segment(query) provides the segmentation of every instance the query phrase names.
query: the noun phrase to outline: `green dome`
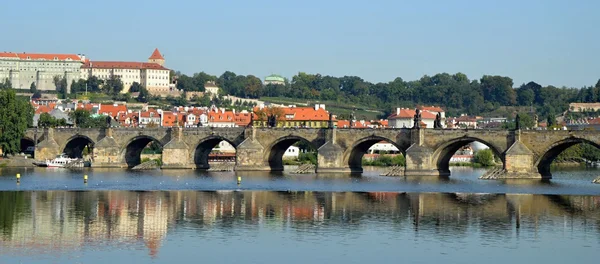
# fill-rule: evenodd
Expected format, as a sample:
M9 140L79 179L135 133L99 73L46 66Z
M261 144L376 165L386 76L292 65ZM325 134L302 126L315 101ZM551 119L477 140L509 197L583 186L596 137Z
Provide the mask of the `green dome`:
M285 82L285 80L282 76L274 74L273 75L267 76L265 79L265 81L276 82Z

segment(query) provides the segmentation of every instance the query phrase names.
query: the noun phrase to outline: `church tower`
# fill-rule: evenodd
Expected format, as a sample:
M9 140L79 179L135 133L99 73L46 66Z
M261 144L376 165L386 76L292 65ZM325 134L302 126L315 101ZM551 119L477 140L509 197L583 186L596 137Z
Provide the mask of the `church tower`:
M165 60L163 56L161 54L157 48L156 48L150 57L149 56L148 62L150 63L154 63L158 64L162 66L164 66Z

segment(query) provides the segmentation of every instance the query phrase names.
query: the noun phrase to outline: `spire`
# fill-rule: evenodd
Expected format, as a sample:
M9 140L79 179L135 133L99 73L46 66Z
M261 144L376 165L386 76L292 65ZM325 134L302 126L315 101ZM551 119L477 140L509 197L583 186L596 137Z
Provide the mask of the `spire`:
M156 48L152 54L149 58L149 60L164 60L164 58L161 54L157 48Z

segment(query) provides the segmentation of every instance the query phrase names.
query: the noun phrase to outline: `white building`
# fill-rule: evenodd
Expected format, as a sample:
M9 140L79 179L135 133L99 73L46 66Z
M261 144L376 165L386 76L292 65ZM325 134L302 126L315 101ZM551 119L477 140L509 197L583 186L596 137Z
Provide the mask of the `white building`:
M124 86L123 93L128 92L131 85L136 82L142 85L151 93L162 93L171 91L170 81L169 77L170 69L163 67L165 59L156 48L152 55L149 57L148 62L135 62L113 61L94 61L86 60L80 70L80 78L86 80L93 76L97 77L98 79L105 80L109 79L113 76L120 78Z
M386 141L379 141L381 142L376 143L369 148L368 151L369 154L396 154L400 153L400 150L394 145L393 144Z
M210 81L206 83L204 87L205 87L205 93L210 95L212 99L212 97L218 96L219 87L217 86L215 82L211 81Z
M389 116L388 119L389 123L389 127L394 128L412 128L414 124L414 118L416 111L412 109L404 108L396 108L396 112ZM421 128L433 128L436 116L436 115L428 111L421 111Z
M301 150L297 147L295 146L291 146L284 152L283 157L283 159L297 159L299 155L300 151Z
M18 89L29 89L33 82L38 90L56 90L56 86L54 83L55 76L66 79L67 83L67 87L70 91L71 82L79 80L79 71L85 60L85 56L73 54L48 54L28 53L0 52L0 82L4 82L7 78L12 83L12 87Z

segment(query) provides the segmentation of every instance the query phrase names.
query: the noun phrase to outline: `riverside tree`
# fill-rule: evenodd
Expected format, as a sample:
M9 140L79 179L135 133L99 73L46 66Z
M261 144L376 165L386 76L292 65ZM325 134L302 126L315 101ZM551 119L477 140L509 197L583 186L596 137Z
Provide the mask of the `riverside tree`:
M25 99L18 98L13 89L4 88L0 90L0 147L2 148L4 155L18 153L21 149L20 142L27 128L32 124L34 112L33 108L29 102Z

